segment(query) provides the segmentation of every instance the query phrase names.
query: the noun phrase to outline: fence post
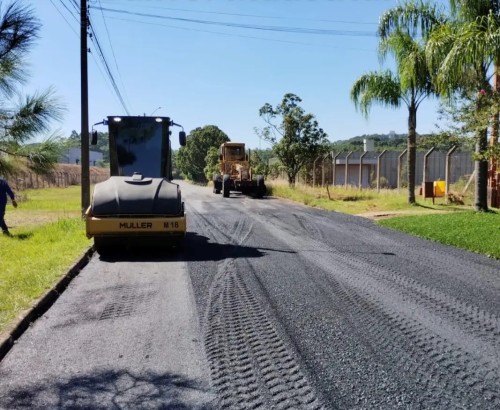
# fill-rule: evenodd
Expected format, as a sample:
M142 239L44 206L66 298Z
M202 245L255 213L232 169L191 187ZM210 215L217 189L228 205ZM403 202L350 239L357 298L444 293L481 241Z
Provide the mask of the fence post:
M316 161L322 156L318 156L313 162L313 182L312 186L315 187L316 185Z
M359 175L358 186L358 187L361 191L362 187L362 170L363 160L364 156L369 152L367 151L365 151L360 157Z
M332 152L332 186L335 186L336 176L336 161L341 152L334 156L333 150Z
M397 179L397 185L398 193L401 187L401 183L402 165L402 160L404 156L407 152L407 149L406 149L398 156L398 160Z
M324 160L325 162L325 156L323 156L322 161L322 181L321 185L322 187L324 186L325 174L325 165Z
M348 183L348 173L349 157L352 155L353 151L350 151L347 155L345 159L345 178L344 185L347 189Z
M428 158L433 151L434 151L435 147L432 147L432 148L428 150L424 156L423 173L423 183L427 182L427 174Z
M322 155L322 187L325 186L325 160L328 158L329 154L330 153L327 153Z
M380 190L380 171L381 159L383 155L388 151L384 149L379 155L377 158L377 192L381 191Z
M457 149L457 145L455 145L447 152L446 156L445 165L445 203L448 204L449 202L448 196L449 190L450 181L449 181L451 169L451 156L456 149Z

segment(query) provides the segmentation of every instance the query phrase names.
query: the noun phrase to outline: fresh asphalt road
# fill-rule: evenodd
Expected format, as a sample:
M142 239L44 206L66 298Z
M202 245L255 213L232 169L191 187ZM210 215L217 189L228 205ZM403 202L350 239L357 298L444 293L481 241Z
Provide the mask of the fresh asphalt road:
M177 253L126 252L106 258L94 257L44 316L35 322L0 363L0 408L49 408L278 409L500 409L500 262L382 228L367 219L313 209L275 198L255 199L232 193L230 199L213 194L210 189L181 183L188 217L188 232L185 248Z

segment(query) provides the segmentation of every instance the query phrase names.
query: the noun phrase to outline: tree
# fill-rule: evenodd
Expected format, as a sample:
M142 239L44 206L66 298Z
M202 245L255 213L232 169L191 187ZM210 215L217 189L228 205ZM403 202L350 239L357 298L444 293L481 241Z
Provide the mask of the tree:
M217 148L223 143L229 141L229 137L215 125L208 125L203 127L199 127L191 131L187 139L186 146L180 148L177 155L177 165L182 174L188 179L198 183L207 183L208 180L205 174L206 160L209 150L212 146Z
M0 152L8 155L0 155L0 174L12 174L23 165L38 173L46 173L52 169L59 156L60 146L57 135L52 135L40 144L27 144L37 135L48 131L50 122L61 118L63 109L54 96L54 91L50 88L43 92L36 93L31 96L20 97L18 87L26 82L28 76L26 70L25 56L38 36L40 25L31 8L21 5L17 0L0 10L0 146ZM21 102L17 104L9 103L15 96Z
M263 130L259 131L262 137L271 143L273 152L278 158L285 168L290 186L294 186L297 174L304 165L314 160L318 156L328 151L328 143L327 134L320 128L313 114L307 114L298 104L302 101L296 94L288 93L284 95L281 103L274 108L268 103L261 107L259 111L260 117L268 124Z
M263 175L266 179L268 176L270 171L269 166L269 162L273 155L272 150L268 149L263 150L261 149L255 149L251 151L250 158L250 163L253 175Z
M356 106L366 117L373 103L379 103L386 106L397 108L404 102L408 110L407 164L408 194L408 204L415 204L416 131L418 107L424 99L436 93L432 81L432 75L426 62L425 45L429 34L434 26L443 22L443 17L438 13L435 7L419 2L412 1L389 10L381 16L378 32L380 38L379 51L382 61L389 54L393 55L396 64L397 74L393 73L389 70L364 74L355 82L351 89L351 98Z
M207 180L212 180L213 175L220 173L220 169L219 164L220 164L219 155L219 151L218 147L210 147L205 158L206 165L204 169L205 176Z
M499 5L497 0L450 0L450 7L452 14L452 18L437 28L431 33L426 52L428 60L437 70L436 83L441 93L451 98L457 95L473 100L476 116L471 122L476 123L475 130L475 171L476 175L475 204L476 211L488 211L487 196L488 163L485 155L487 151L487 140L489 120L481 126L476 125L482 115L489 96L495 92L490 83L491 77L490 72L497 72L500 53L500 44L498 40L500 34ZM493 123L496 133L498 128L497 119Z

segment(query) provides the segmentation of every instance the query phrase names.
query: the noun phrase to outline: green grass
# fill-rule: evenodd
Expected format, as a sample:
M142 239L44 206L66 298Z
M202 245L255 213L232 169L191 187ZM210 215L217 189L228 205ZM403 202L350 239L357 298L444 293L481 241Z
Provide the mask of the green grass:
M402 231L410 234L486 255L491 257L500 259L500 214L496 212L479 213L473 212L458 212L460 213L424 215L406 217L396 217L379 221L377 222L381 225Z
M267 184L268 190L271 195L289 199L306 205L328 210L351 214L361 214L371 212L394 211L407 211L412 213L449 210L449 211L470 209L466 206L458 205L445 205L444 198L436 198L434 205L431 199L424 199L417 195L417 205L409 205L407 202L407 194L406 190L402 189L398 192L397 190L381 189L378 193L377 190L369 189L360 190L356 188L346 187L330 187L314 188L302 185L292 188L285 184L272 182Z
M47 211L54 210L60 212L64 212L66 210L70 212L79 211L81 204L81 191L79 186L72 186L65 188L51 188L27 190L17 194L18 202L22 205L18 210L42 210Z
M8 205L5 218L13 237L0 236L0 333L6 330L15 318L55 284L91 245L91 241L85 237L84 222L80 216L80 187L54 188L17 192L19 207L15 209Z

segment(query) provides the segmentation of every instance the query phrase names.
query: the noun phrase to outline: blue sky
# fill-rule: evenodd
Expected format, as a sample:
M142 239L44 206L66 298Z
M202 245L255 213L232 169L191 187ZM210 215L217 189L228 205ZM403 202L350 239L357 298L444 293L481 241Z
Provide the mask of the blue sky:
M121 103L104 68L95 43L89 40L89 120L91 125L110 115L149 115L153 113L170 117L188 131L206 125L216 125L234 141L246 142L249 148L268 148L269 144L259 139L254 129L264 127L265 123L258 115L259 108L266 103L277 105L288 91L298 95L306 112L312 113L333 142L364 134L396 132L405 133L407 129L407 112L406 107L396 110L374 106L367 120L356 110L348 95L352 84L361 74L381 68L378 58L376 30L379 16L399 3L395 0L104 0L88 0L92 24L109 68L125 104ZM38 40L28 58L32 75L25 89L27 93L53 86L67 109L63 122L53 126L66 137L74 130L80 132L80 77L79 0L26 0L34 9L43 26ZM437 120L437 101L427 100L419 107L417 131L423 133L435 131ZM305 32L311 30L322 30L321 34ZM98 7L119 11L100 11ZM142 16L137 13L164 17ZM107 131L101 125L98 131ZM178 146L174 137L174 149Z

